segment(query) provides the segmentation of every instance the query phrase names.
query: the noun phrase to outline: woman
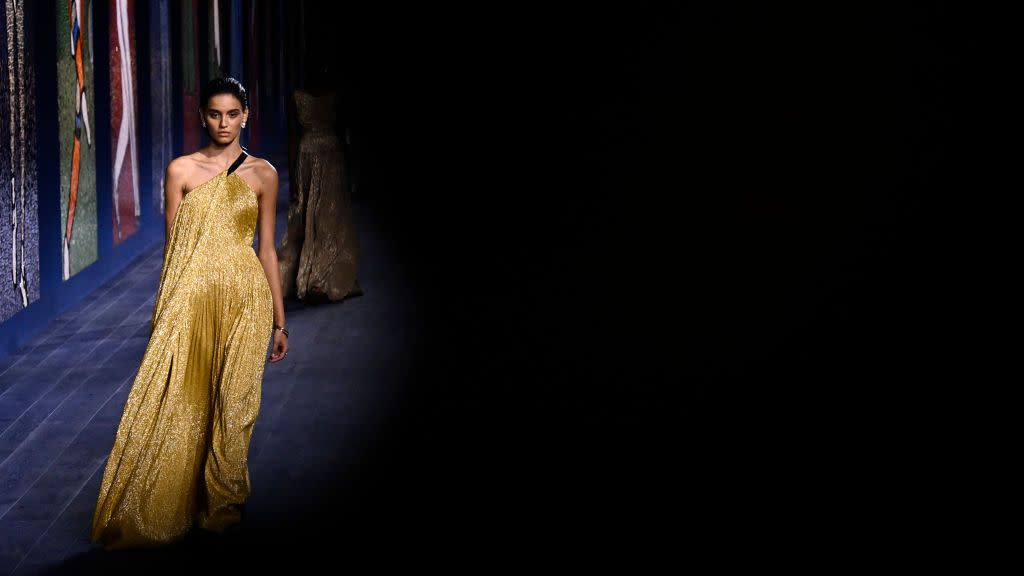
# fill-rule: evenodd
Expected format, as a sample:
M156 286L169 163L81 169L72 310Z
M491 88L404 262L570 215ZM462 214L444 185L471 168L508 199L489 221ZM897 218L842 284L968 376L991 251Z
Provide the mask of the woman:
M152 319L152 333L128 399L104 473L92 526L92 541L102 541L108 549L157 546L181 539L193 526L218 533L239 522L241 507L249 493L247 454L252 428L257 416L268 337L274 334L270 362L280 362L289 352L274 236L275 211L278 181L275 169L265 160L246 155L238 141L248 115L248 93L236 79L211 80L201 97L200 118L211 143L197 152L174 159L164 171L167 236L162 273ZM260 227L258 255L252 250L256 224Z
M278 253L284 296L310 302L340 301L363 293L357 279L360 251L346 178L343 148L335 130L336 116L336 94L326 83L333 75L326 63L309 74L308 90L296 90L293 94L295 118L302 131L295 160L286 226Z

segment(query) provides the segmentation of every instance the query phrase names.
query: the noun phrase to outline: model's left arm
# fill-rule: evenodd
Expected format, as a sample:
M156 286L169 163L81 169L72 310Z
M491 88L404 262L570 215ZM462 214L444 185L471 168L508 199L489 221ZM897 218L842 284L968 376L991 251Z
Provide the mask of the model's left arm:
M276 199L278 191L278 179L277 172L270 163L264 163L259 170L260 191L259 196L259 213L258 256L267 278L271 290L273 306L274 327L286 327L281 281L275 244ZM280 361L288 353L288 339L286 334L280 330L274 329L273 334L274 342L270 362Z

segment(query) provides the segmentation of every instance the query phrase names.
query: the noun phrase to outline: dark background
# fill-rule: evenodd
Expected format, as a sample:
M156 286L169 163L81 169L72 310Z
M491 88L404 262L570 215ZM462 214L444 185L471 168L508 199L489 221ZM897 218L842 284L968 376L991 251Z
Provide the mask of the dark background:
M292 86L336 90L358 208L382 227L397 252L413 314L416 354L403 359L408 378L362 460L326 475L338 484L302 499L317 505L208 550L204 568L250 569L278 561L293 572L324 562L340 571L362 560L490 568L553 553L571 562L693 560L710 552L729 560L793 559L855 543L854 555L898 545L951 519L965 452L980 460L979 425L996 399L975 392L992 381L987 364L971 355L990 341L970 323L980 316L1000 318L977 271L987 266L972 229L1008 209L987 192L1000 189L995 167L1015 164L1005 138L995 138L1011 109L991 83L994 53L977 42L991 24L940 2L818 7L699 2L583 8L524 3L467 7L357 5L296 0L287 4L286 58Z
M397 14L382 8L340 7L309 35L345 64L336 79L349 96L343 113L358 143L361 196L387 220L413 278L422 322L421 356L391 435L382 437L357 491L368 521L427 548L453 540L473 549L565 550L567 542L621 546L626 536L644 539L733 528L738 518L822 518L877 510L935 448L949 390L940 383L959 368L944 335L957 319L946 297L957 279L942 268L952 255L944 219L957 189L969 188L967 128L953 112L957 108L963 62L954 39L958 23L942 4L850 10L736 6L717 8L691 3L658 7L558 8L522 5L468 9L421 7Z
M319 505L205 557L203 566L264 567L274 559L295 570L325 561L340 571L360 561L492 567L554 554L569 562L688 560L712 551L751 560L829 550L866 520L876 535L906 536L907 522L940 521L951 509L936 504L977 411L965 393L982 375L962 344L971 310L963 307L971 274L959 271L973 214L962 200L994 179L977 168L993 147L979 127L1000 112L973 105L982 73L965 49L973 22L942 4L814 8L697 3L576 8L526 4L453 7L288 3L287 60L293 86L339 91L339 127L349 130L348 162L359 184L354 198L396 247L413 310L416 355L403 359L409 377L363 460L336 472L337 489L313 496ZM329 62L328 78L310 77ZM800 549L770 547L781 539Z

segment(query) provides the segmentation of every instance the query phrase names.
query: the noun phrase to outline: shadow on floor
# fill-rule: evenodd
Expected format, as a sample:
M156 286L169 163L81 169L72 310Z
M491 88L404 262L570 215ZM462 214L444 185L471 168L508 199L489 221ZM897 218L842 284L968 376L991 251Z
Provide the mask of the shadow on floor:
M241 535L221 535L195 532L182 542L162 548L108 551L97 546L89 551L68 559L60 565L43 572L45 575L98 574L110 575L129 574L138 574L141 568L151 574L208 573L254 567L253 555L249 554L251 547Z

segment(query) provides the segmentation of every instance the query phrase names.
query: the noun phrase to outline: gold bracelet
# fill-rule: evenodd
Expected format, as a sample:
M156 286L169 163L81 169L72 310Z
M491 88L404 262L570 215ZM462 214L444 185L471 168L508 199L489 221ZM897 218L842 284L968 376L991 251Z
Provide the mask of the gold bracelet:
M287 338L289 336L289 332L284 327L276 325L274 325L272 330L279 330L284 333Z

